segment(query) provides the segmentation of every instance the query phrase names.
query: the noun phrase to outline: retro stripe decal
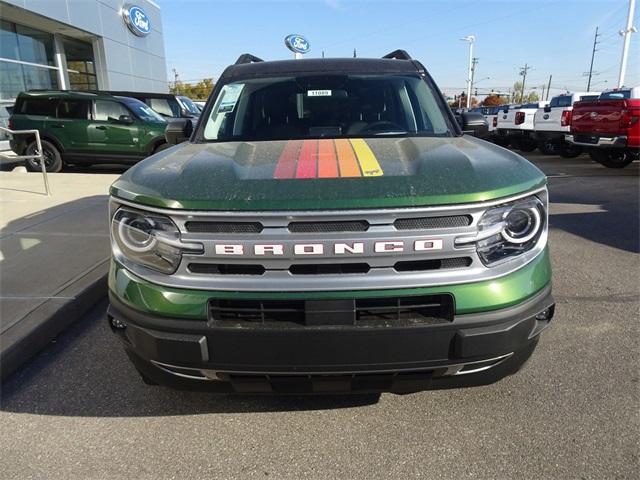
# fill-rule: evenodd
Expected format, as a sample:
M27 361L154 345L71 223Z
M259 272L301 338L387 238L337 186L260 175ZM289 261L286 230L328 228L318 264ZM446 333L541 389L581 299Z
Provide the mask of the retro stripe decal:
M293 178L296 168L296 164L300 149L303 142L299 140L294 140L287 142L276 166L274 174L274 179L282 179Z
M286 143L274 171L273 178L284 179L339 178L369 176L380 176L384 173L375 155L364 139L322 139L320 140L291 140Z
M333 140L319 140L318 151L318 178L338 178L339 176L336 152Z
M379 176L383 175L383 171L378 162L376 157L366 142L362 139L351 139L350 142L357 156L362 172L363 176Z
M340 177L360 177L361 175L360 169L357 160L350 143L348 139L336 139L335 143L338 159L340 173Z
M296 178L316 178L317 174L317 152L318 140L304 140L298 159L298 162L296 174Z

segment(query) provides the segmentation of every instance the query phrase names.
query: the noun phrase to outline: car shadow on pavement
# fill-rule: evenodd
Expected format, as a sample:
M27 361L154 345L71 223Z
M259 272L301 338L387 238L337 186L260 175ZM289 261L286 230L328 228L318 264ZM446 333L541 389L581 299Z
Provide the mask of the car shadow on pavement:
M597 243L634 253L640 253L640 222L638 177L632 177L627 181L620 183L625 177L602 177L597 184L590 182L588 186L583 183L585 179L576 177L550 179L549 188L552 205L550 219L550 229L559 229Z
M214 395L210 393L173 390L169 388L144 384L126 356L118 339L111 333L106 320L106 300L95 307L87 316L64 332L47 348L4 383L0 392L0 411L46 415L92 417L128 417L190 415L199 414L298 411L321 410L359 407L375 404L381 398L379 394L366 395L280 396Z

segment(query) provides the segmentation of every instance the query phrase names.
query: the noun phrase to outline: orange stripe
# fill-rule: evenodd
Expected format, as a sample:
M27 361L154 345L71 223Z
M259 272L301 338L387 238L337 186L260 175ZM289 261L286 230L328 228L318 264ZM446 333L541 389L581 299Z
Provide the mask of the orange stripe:
M335 149L333 140L319 140L318 149L318 178L335 178L339 177L338 168Z
M338 139L334 141L337 153L340 170L340 177L360 177L361 174L356 157L349 141L345 139Z
M317 178L317 152L318 140L304 140L299 154L296 174L296 178Z
M275 169L274 174L274 179L285 179L294 177L296 162L301 146L303 142L299 140L290 140L285 145Z

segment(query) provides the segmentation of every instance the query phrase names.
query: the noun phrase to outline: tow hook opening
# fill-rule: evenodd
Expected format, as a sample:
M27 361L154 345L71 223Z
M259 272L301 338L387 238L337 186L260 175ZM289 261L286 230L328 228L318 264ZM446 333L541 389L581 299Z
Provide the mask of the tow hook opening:
M126 324L120 320L110 315L108 317L109 319L109 323L113 331L119 330L123 330L126 329Z

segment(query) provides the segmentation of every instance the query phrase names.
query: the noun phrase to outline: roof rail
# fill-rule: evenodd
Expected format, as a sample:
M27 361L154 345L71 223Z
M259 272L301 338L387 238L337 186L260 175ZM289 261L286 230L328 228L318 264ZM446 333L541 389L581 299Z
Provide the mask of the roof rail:
M250 54L246 53L239 56L235 63L235 65L245 64L259 62L263 62L263 60L262 59Z
M383 56L382 58L387 59L410 60L412 59L410 55L404 50L401 49L397 49L392 52L388 53L389 54Z

